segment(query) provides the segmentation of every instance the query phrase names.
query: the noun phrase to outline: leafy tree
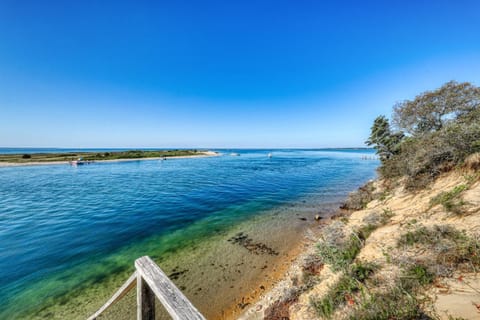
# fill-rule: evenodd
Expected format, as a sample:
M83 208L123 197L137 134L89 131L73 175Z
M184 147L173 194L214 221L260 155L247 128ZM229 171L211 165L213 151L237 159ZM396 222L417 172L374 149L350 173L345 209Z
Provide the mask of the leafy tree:
M393 122L396 129L406 130L407 138L401 133L393 133L387 118L383 116L377 117L372 127L370 138L366 143L375 147L382 160L382 164L379 169L380 174L386 178L406 177L406 187L412 189L418 189L426 186L442 173L464 163L465 159L472 154L480 153L480 88L466 82L462 83L452 81L435 90L424 92L411 101L407 100L394 106Z
M419 136L431 132L439 131L448 123L457 119L465 122L478 121L480 118L480 89L468 82L459 83L451 80L435 91L427 91L417 96L412 101L406 100L395 105L394 110L393 120L396 127L413 136Z
M377 117L374 121L369 139L365 143L370 146L373 145L382 160L388 159L399 152L399 147L402 140L404 136L404 134L400 132L392 133L388 119L383 115Z

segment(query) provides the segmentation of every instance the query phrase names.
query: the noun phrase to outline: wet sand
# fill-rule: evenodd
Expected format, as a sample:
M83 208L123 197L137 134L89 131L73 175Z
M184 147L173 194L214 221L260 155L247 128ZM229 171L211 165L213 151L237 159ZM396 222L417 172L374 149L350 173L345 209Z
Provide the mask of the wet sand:
M298 216L292 211L292 216L287 217L274 213L255 219L232 230L227 234L206 246L199 248L193 248L175 258L161 262L160 266L205 317L210 320L221 319L235 319L256 301L260 295L271 289L289 268L291 262L303 248L302 241L304 237L304 231L313 225L318 223L313 220L314 213ZM124 315L128 312L133 318L135 313L135 294L132 294L122 307L113 308L103 319L127 319ZM160 319L169 319L169 316L161 316Z

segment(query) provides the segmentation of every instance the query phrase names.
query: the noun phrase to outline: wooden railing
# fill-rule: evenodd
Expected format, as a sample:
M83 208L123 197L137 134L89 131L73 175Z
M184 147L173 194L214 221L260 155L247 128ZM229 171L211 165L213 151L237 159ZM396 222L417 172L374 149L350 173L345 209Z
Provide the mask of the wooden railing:
M129 278L98 311L88 318L88 320L95 320L106 310L122 298L132 289L137 286L137 320L155 320L155 296L159 300L173 319L178 320L206 320L183 294L153 261L148 256L144 256L135 261L135 271Z

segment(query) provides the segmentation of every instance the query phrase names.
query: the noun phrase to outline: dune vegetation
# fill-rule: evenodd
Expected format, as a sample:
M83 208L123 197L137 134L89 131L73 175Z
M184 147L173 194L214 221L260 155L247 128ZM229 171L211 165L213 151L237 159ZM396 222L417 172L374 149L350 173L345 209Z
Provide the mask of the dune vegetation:
M439 89L422 93L413 99L401 102L394 106L392 121L381 115L375 119L367 144L375 148L381 160L378 179L370 182L351 194L337 215L329 221L320 222L308 237L305 251L293 264L291 270L280 283L245 314L246 319L276 319L279 315L286 319L478 319L480 315L480 278L477 274L480 266L480 89L469 83L448 82ZM312 261L316 264L315 272L311 272Z

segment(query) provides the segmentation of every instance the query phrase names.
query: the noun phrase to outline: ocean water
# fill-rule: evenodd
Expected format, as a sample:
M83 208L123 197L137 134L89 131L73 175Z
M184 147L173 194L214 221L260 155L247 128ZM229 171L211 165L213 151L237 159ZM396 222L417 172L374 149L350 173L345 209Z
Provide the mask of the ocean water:
M213 318L221 318L229 304L235 304L237 292L251 290L245 283L254 283L260 279L260 264L274 262L263 255L232 244L231 237L239 231L247 232L254 242L261 241L282 255L286 253L302 229L310 227L313 214L337 207L348 193L375 176L378 161L361 159L374 153L370 150L218 150L223 154L218 157L102 163L75 167L61 165L0 168L0 309L0 319L37 318L85 318L101 305L132 271L134 259L149 254L167 273L180 270L182 278L173 279L201 311ZM208 287L219 295L218 305L208 304L197 292ZM247 266L232 270L223 266L234 261L250 261ZM237 152L241 156L231 156L229 152ZM223 277L223 285L214 277ZM131 310L127 302L123 310ZM286 236L277 236L283 229Z

